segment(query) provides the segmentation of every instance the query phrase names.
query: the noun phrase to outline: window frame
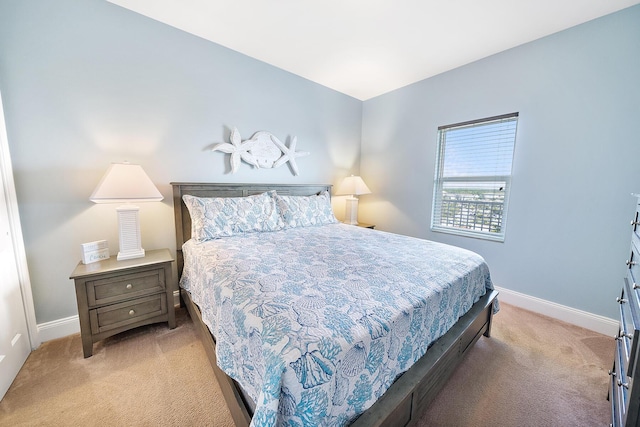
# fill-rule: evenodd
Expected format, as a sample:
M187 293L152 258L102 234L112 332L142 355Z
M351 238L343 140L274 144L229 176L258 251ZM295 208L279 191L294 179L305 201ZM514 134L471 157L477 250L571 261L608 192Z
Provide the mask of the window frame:
M506 235L506 230L510 192L513 173L513 160L515 156L515 147L519 117L519 112L495 116L438 127L438 136L431 216L430 231L500 242L504 242ZM450 130L488 124L501 121L515 121L512 146L512 155L510 161L510 174L504 175L463 176L447 177L443 176L445 165L446 132ZM492 183L496 185L503 184L503 190L502 211L499 232L485 231L452 226L442 225L442 211L445 200L443 198L443 190L446 183ZM471 200L465 203L473 203Z

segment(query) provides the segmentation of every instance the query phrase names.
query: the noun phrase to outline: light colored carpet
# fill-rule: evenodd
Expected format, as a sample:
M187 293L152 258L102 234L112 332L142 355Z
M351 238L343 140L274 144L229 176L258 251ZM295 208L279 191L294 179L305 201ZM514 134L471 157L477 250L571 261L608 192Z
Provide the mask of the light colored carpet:
M607 399L609 379L608 372L613 362L615 343L613 338L501 303L501 311L495 316L491 339L481 338L418 423L419 427L434 426L516 426L521 427L560 426L567 427L608 426L610 422L610 405Z
M83 425L128 426L232 426L232 421L203 348L185 309L177 312L178 327L172 331L162 324L139 328L94 344L94 356L83 359L80 337L76 335L48 342L32 353L0 405L0 426L78 426ZM502 310L496 315L491 338L482 337L421 420L419 426L600 426L609 424L609 405L606 400L609 368L613 357L614 342L611 338L501 303Z
M203 348L185 309L177 311L177 327L171 331L164 323L134 329L94 344L93 357L83 359L79 334L47 342L31 354L0 405L0 426L232 426L231 418Z

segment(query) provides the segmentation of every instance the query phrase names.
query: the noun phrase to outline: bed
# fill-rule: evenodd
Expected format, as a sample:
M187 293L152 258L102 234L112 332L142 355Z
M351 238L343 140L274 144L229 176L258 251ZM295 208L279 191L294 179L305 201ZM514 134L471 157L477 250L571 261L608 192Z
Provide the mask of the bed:
M469 349L483 334L489 338L497 293L493 289L485 262L477 254L437 243L338 223L332 214L300 219L283 213L298 210L300 201L326 204L332 187L328 185L173 183L178 268L181 298L198 329L236 426L301 425L405 426L414 423L441 389ZM205 231L201 224L208 221L201 207L212 200L270 203L273 198L276 210L285 224L264 222L268 228L239 233L217 226ZM439 266L438 271L423 266L426 257Z

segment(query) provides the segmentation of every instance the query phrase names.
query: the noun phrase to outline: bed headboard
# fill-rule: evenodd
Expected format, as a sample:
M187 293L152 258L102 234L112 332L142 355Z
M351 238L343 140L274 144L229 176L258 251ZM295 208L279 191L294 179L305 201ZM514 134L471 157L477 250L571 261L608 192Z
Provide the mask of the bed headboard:
M225 184L217 183L190 183L172 182L176 239L176 250L178 273L178 277L181 277L184 261L182 251L182 245L191 238L191 221L188 210L182 199L182 195L191 195L199 197L244 197L263 193L270 190L276 190L279 195L296 195L305 196L318 194L324 191L331 193L332 185L320 184L315 185L299 184L239 184L229 183Z

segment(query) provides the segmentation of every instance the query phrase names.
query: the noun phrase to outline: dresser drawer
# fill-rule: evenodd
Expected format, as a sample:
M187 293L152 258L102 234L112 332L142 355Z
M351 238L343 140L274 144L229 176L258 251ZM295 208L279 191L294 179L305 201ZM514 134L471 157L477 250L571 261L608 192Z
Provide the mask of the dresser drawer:
M612 421L611 426L616 427L623 426L623 422L622 413L623 407L618 399L619 397L619 387L617 384L616 376L612 374L610 378L609 391L609 398L611 409L611 415Z
M629 258L625 261L628 269L628 277L633 288L637 288L640 287L640 256L637 245L640 246L640 242L636 242L636 239L634 238L631 245L630 253Z
M632 231L632 237L637 239L640 240L640 204L638 205L637 206L636 211L633 218L632 219L631 223Z
M96 334L140 322L142 325L145 320L164 315L168 313L166 293L163 293L124 302L106 306L91 310L89 312L91 328L91 333Z
M621 296L618 300L620 307L620 319L619 332L616 339L621 341L621 351L624 362L625 372L629 373L634 372L634 365L636 362L636 353L638 349L638 341L640 338L640 301L638 298L638 291L631 288L629 281L625 277Z
M93 306L113 303L154 293L161 292L165 289L164 268L155 268L144 271L134 273L118 275L96 280L86 281L87 293L87 297L89 306Z
M615 375L613 376L615 381L615 389L616 403L618 407L620 420L625 420L628 397L628 388L629 380L624 367L625 364L622 343L618 339L615 354L614 369Z

